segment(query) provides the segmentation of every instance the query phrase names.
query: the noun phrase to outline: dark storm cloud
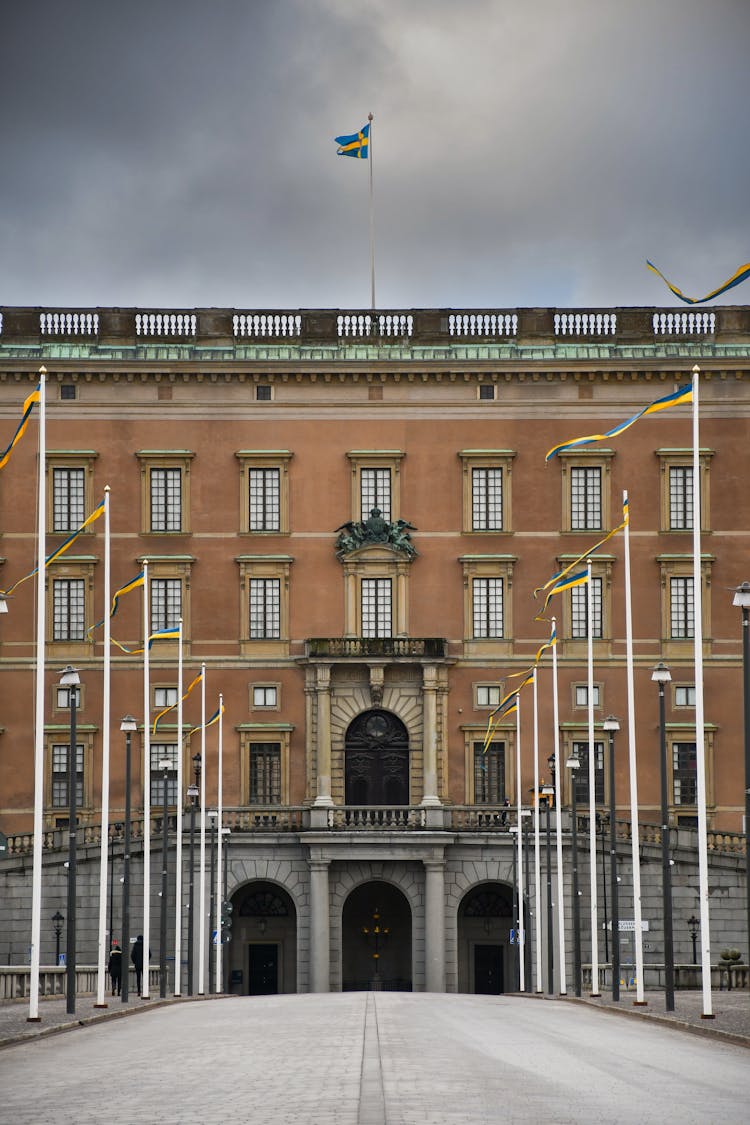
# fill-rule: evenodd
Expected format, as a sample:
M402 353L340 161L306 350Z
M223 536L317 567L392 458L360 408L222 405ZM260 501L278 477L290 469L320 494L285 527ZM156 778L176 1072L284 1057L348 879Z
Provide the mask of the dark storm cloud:
M0 84L5 110L0 158L1 304L355 306L369 302L368 165L336 157L332 136L358 128L372 109L378 292L381 306L673 303L643 262L650 256L687 292L696 296L714 287L750 256L745 213L750 177L745 119L750 83L746 61L750 14L746 0L531 0L523 5L507 0L368 0L130 0L126 5L87 0L33 0L4 6L0 58Z

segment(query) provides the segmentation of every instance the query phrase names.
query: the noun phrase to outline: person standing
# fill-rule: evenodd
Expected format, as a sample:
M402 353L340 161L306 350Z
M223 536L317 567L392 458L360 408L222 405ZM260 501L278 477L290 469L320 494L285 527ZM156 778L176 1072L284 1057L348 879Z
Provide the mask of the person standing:
M108 965L108 971L111 979L112 995L120 995L121 991L122 973L122 950L116 941L111 950Z
M144 950L143 935L138 935L131 951L131 961L135 969L136 977L136 991L139 996L141 994L141 990L143 966L143 954Z

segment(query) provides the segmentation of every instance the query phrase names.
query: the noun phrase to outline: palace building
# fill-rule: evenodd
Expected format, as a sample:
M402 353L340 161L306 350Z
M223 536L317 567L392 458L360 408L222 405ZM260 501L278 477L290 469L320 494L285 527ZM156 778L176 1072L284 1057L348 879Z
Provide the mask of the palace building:
M48 553L79 527L110 488L112 591L148 566L148 609L153 632L183 624L184 687L204 668L208 715L223 696L223 892L232 906L232 937L224 952L225 987L244 993L365 988L498 992L514 986L517 753L524 804L534 803L532 686L521 691L520 749L515 714L502 719L484 748L489 716L557 624L559 760L589 761L586 585L552 598L544 621L534 590L621 523L624 491L630 506L639 816L646 832L660 823L659 699L652 669L667 664L666 729L670 821L686 857L695 852L696 786L691 408L681 405L642 419L622 435L544 459L563 440L603 432L700 375L700 497L707 815L712 855L744 854L744 762L741 617L732 590L750 576L750 308L570 310L247 311L1 308L0 319L0 446L10 440L42 365L46 368L46 483ZM47 568L44 738L45 918L63 898L61 855L68 823L69 705L59 672L70 664L79 672L76 757L79 834L94 896L101 805L103 677L104 529L99 519ZM114 886L119 888L125 796L124 715L134 715L132 782L135 881L143 833L143 793L149 790L153 836L161 824L165 759L170 819L186 798L201 740L200 688L185 699L181 733L174 708L158 724L144 762L143 727L178 699L176 642L153 642L148 710L144 715L143 655L143 589L122 596L112 627L110 830ZM0 829L9 842L0 870L11 907L0 923L0 942L23 949L34 790L35 581L18 586L0 619ZM605 824L611 800L604 718L617 715L616 806L626 863L630 819L623 535L615 534L592 558L596 803ZM36 566L37 414L0 474L0 589L7 590ZM538 672L538 774L548 782L555 741L551 659L545 655ZM696 911L697 877L687 857L674 899L680 918ZM207 806L217 805L217 725L205 731ZM82 956L96 957L95 908L82 903ZM571 770L560 770L566 850L570 826ZM575 782L579 814L588 814L588 769ZM186 913L190 910L186 817L181 877ZM141 932L139 891L133 889L132 934ZM717 914L715 939L723 942L733 923ZM177 755L182 755L183 792L177 792Z

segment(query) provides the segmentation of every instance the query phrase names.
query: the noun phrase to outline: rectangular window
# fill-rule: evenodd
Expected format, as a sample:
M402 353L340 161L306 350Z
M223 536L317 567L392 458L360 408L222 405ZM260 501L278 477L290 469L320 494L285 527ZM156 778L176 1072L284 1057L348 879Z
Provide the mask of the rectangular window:
M506 796L505 787L505 742L492 742L485 752L483 742L474 742L474 799L476 804L502 804Z
M154 687L154 699L153 706L157 709L175 706L178 700L178 693L176 687Z
M367 520L373 507L380 509L382 517L387 521L391 522L391 468L362 468L360 476L361 520Z
M278 688L274 685L254 685L252 690L253 708L277 708Z
M175 468L150 468L150 531L155 532L178 532L182 530L182 469Z
M56 808L65 808L69 806L69 789L68 785L69 755L70 744L54 743L52 747L52 806ZM76 750L76 802L78 807L82 807L83 801L84 746L78 743Z
M254 805L276 805L281 803L281 747L279 743L258 742L249 744L250 764L250 785L249 804Z
M585 467L571 467L571 530L600 530L602 526L602 472L600 466L589 466Z
M588 706L588 685L584 684L576 684L574 690L575 706L583 708ZM600 705L600 700L599 685L595 684L593 687L593 706L597 709Z
M688 639L694 637L694 590L692 577L670 577L670 638L675 639Z
M589 772L588 768L589 758L589 748L588 741L577 741L572 744L573 755L580 763L578 770L572 771L576 777L576 801L580 805L589 803ZM595 787L595 804L604 804L605 799L604 742L595 740L594 745Z
M499 685L481 685L476 685L476 707L493 707L499 705L501 698L501 689Z
M473 636L477 638L503 638L503 578L474 578L472 584Z
M280 470L276 468L250 468L248 472L249 502L249 530L257 532L280 531Z
M150 580L151 594L151 629L154 633L159 630L177 628L182 614L182 581L178 578L154 578Z
M693 528L693 471L691 466L669 466L669 524L671 530L689 530Z
M383 578L361 580L361 608L362 636L375 638L380 637L390 637L392 633L392 584L391 579Z
M588 583L571 588L571 638L576 639L588 639ZM602 608L603 580L598 577L592 577L591 582L592 610L592 637L600 640L603 636L603 619Z
M151 742L150 749L151 768L150 775L150 798L152 806L155 807L163 805L164 796L163 785L163 768L162 763L167 760L170 764L167 773L167 806L174 806L177 802L177 745L173 743L155 743Z
M61 710L69 710L70 706L70 699L71 691L75 691L76 703L76 709L80 709L81 703L81 690L79 686L73 689L66 687L56 687L56 709Z
M76 530L85 520L85 494L86 472L84 468L53 468L53 532L68 532Z
M674 705L678 707L695 708L695 689L694 685L675 685L674 690Z
M250 578L250 628L249 633L250 639L275 639L280 637L280 607L281 585L279 579L271 578Z
M472 468L472 529L478 531L500 531L503 527L502 482L502 468Z
M697 801L697 755L695 742L676 742L672 744L673 764L673 778L674 800L675 805L695 805Z
M53 641L81 641L85 639L85 579L54 579L53 584Z

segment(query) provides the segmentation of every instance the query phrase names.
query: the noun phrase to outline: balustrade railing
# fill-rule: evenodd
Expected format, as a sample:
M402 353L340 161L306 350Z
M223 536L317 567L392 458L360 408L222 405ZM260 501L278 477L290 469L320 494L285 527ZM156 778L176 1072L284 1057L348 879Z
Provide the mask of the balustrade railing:
M306 655L310 657L387 657L391 658L406 657L422 657L428 659L441 659L447 655L447 641L443 638L387 637L389 638L336 637L332 638L311 638L306 641Z

